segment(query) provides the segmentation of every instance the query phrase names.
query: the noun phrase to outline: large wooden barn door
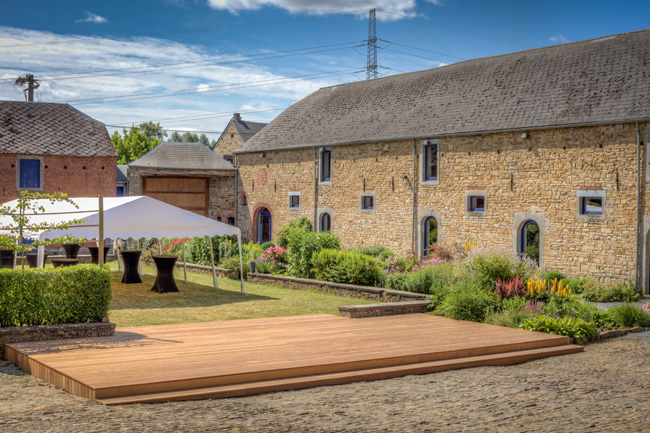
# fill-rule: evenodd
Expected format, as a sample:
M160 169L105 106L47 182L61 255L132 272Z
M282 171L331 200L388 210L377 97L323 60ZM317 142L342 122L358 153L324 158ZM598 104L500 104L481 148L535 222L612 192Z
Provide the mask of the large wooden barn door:
M208 216L209 198L209 179L197 177L159 176L143 177L143 194L164 202L196 213L204 216Z

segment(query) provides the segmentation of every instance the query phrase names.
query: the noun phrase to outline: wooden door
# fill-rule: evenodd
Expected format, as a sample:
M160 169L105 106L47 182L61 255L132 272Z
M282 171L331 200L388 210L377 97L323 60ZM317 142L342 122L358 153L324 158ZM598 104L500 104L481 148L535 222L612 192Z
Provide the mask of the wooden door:
M202 177L157 176L143 177L143 194L145 195L172 205L204 216L208 216L209 200L209 179Z

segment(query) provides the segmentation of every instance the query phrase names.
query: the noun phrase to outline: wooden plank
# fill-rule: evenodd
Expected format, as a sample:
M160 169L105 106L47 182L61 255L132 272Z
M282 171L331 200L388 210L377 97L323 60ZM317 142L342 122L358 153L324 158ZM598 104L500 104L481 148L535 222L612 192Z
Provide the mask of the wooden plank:
M435 362L452 362L482 356L511 358L513 353L529 350L548 350L568 345L569 338L476 323L456 321L424 314L354 319L325 315L317 315L125 328L121 328L111 337L15 344L8 345L8 352L19 366L73 393L89 398L100 399L210 387L235 386L239 384L288 380L299 377L358 373L384 368L391 368Z

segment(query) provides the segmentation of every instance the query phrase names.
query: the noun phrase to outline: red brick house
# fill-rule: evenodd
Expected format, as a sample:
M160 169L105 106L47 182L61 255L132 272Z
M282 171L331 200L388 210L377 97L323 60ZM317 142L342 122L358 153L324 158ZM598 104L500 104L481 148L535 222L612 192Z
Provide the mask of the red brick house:
M105 125L95 120L66 104L7 101L0 101L0 202L6 202L15 197L23 190L37 191L45 193L64 192L71 196L94 196L100 194L107 196L116 196L116 177L117 153L113 145Z

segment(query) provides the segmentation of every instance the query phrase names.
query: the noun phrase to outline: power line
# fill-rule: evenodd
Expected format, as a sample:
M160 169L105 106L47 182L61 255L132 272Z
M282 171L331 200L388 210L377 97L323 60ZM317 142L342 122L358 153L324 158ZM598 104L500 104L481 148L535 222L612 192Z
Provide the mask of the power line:
M424 59L429 61L440 62L442 61L434 59L433 59L418 55L404 52L387 48L384 49L384 50L393 52L401 54L419 58Z
M75 79L85 75L92 76L104 76L102 75L91 75L93 74L111 72L117 72L156 68L161 68L167 66L192 65L196 65L200 63L206 63L226 61L241 59L248 60L254 57L269 56L299 51L313 50L338 46L364 43L361 41L352 41L350 42L340 43L309 47L287 50L275 51L264 53L227 57L215 58L184 62L167 63L155 65L148 65L136 67L98 70L53 74L49 74L42 72L38 73L41 75L46 75L49 77L70 77L64 79ZM57 78L53 80L48 78L49 81L61 80L65 78ZM311 53L300 53L299 55Z
M290 18L275 20L222 26L208 27L193 29L170 31L134 34L123 36L119 36L119 38L126 38L160 36L178 34L182 34L220 30L226 30L267 25L272 24L280 24L288 22L320 19L357 13L364 12L365 9L351 11L313 16ZM51 45L64 44L78 42L79 38L60 41L27 43L18 45L14 44L0 45L0 49L5 48L19 48L36 45ZM81 36L85 38L92 38L92 36ZM117 36L112 37L117 38ZM110 37L105 38L110 39Z
M468 60L468 59L456 56L443 53L429 50L412 46L399 43L385 40L381 39L378 40L394 45L396 45L417 50L430 53L444 56L461 60ZM384 49L387 48L386 46Z
M76 79L80 79L100 77L110 76L125 75L141 73L167 71L165 70L185 69L207 66L205 65L195 65L180 66L147 70L142 71L138 70L105 74L86 75L82 75L67 77L52 79L43 79L40 81L58 81ZM252 61L290 57L301 55L313 54L332 51L342 50L354 48L354 45L349 47L333 48L306 52L302 53L298 53L269 56L261 59L250 59L251 56L238 56L243 60L237 60L213 63L215 65L220 65L236 63L242 63Z
M215 86L211 86L200 89L195 88L172 91L165 91L128 95L122 95L104 98L91 98L66 101L66 103L74 103L74 105L90 105L102 103L131 101L135 100L154 99L158 98L180 96L192 94L214 93L215 92L267 86L277 84L283 84L298 81L302 81L304 77L324 78L329 77L344 75L358 71L358 68L352 68L333 72L308 74L298 76L255 81L236 84L231 84ZM95 102L83 102L85 101L97 101ZM212 90L204 90L206 89L214 89Z

